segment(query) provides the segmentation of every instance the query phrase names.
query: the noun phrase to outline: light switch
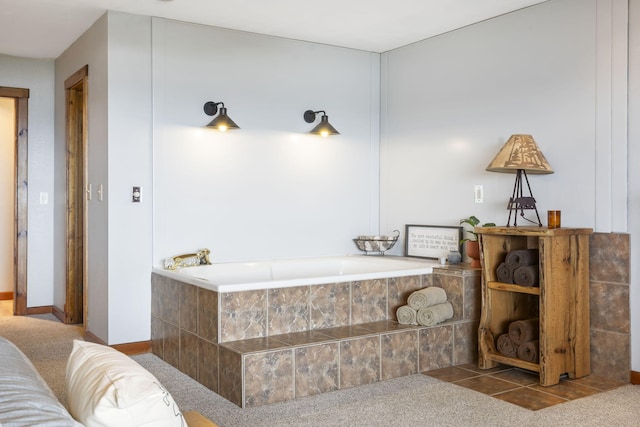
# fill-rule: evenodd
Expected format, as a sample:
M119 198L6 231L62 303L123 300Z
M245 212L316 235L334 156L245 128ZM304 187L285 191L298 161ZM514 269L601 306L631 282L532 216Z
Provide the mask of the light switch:
M48 193L46 192L40 192L40 205L44 205L48 204Z
M139 203L141 198L141 187L135 186L134 185L132 192L132 202L136 202Z
M474 193L475 203L483 203L484 199L484 190L483 185L475 185L474 188Z

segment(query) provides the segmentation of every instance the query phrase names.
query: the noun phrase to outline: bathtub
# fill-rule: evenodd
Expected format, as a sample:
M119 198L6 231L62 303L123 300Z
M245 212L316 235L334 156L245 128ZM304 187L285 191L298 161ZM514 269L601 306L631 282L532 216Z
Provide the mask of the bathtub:
M438 260L418 259L389 256L346 255L311 258L300 258L251 262L214 263L210 265L183 268L178 271L171 271L160 268L153 268L154 273L218 292L232 292L334 283L431 274L433 267L438 265Z

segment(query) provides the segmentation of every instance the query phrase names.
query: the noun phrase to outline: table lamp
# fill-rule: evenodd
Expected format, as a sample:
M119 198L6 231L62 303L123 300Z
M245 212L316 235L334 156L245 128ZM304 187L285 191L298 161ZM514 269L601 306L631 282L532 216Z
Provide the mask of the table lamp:
M511 136L486 169L488 172L517 173L512 195L508 203L509 215L507 227L511 225L511 216L514 215L513 226L517 226L518 210L523 219L535 224L536 222L525 217L524 210L534 210L537 218L537 225L542 226L536 206L536 201L532 194L528 179L527 174L550 174L554 172L532 136L527 134L516 134ZM523 177L526 184L529 195L524 194Z

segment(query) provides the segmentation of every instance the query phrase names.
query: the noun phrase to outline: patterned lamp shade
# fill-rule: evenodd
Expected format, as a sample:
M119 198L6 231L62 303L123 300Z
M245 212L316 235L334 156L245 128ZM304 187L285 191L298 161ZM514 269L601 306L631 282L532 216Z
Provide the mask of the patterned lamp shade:
M486 169L487 171L509 173L516 173L518 169L525 171L529 174L550 174L554 172L532 136L527 134L516 134L511 136Z

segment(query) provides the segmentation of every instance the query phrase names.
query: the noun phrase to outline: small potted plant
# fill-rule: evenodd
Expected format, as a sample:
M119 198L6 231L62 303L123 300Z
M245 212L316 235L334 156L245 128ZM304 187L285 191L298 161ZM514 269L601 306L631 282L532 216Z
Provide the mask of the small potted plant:
M471 235L471 237L462 239L460 244L465 244L465 252L468 257L472 259L471 267L477 268L480 267L480 259L478 237L474 227L480 226L480 221L477 217L472 215L459 221L461 225L467 224L472 228L464 230ZM495 226L495 223L483 223L483 227Z

